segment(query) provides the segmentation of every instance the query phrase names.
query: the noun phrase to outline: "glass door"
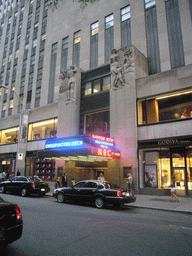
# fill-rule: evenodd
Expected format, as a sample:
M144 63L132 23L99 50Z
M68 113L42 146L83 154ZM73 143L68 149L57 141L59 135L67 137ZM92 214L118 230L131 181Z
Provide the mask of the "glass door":
M189 147L188 150L187 155L187 159L186 157L187 161L187 171L188 181L187 179L188 183L188 190L189 196L192 196L192 147Z
M185 182L186 178L185 171L185 149L183 148L172 148L174 149L170 149L171 153L172 173L171 171L173 177L175 177L176 187L176 194L178 195L185 196L186 194Z

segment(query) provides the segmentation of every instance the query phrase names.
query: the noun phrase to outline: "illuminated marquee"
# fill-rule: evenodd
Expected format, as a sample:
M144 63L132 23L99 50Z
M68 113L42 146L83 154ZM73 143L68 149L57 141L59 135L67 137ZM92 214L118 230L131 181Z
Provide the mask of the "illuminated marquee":
M81 140L78 140L74 141L70 141L58 142L52 143L46 142L45 147L47 149L61 148L70 147L83 146L83 141Z

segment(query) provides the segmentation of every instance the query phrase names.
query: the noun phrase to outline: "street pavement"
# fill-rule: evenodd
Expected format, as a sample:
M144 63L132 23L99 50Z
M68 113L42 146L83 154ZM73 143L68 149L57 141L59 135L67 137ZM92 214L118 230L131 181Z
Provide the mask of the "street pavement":
M177 202L176 199L171 202L171 196L162 196L144 195L136 194L136 202L128 204L124 204L131 207L139 208L143 208L157 210L170 211L183 213L192 214L192 198L190 197L178 197L180 201L181 202ZM55 189L53 181L52 184L50 181L50 188L51 188L50 192L45 195L52 196L53 189Z

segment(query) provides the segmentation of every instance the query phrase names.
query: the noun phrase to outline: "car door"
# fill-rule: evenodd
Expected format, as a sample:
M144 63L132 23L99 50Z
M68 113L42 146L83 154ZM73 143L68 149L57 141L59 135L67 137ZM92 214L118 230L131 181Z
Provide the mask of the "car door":
M25 177L21 176L20 178L19 176L17 183L15 187L15 190L18 192L20 192L25 185L27 185L28 181L29 180Z
M81 198L82 188L84 187L85 181L82 181L75 184L75 185L70 188L72 189L66 190L67 194L67 197L69 197L69 199L78 201L82 199Z
M15 192L18 180L18 177L16 176L14 177L9 180L10 182L7 184L6 189L6 190L11 192Z
M86 202L92 202L95 194L97 190L97 183L93 181L89 181L87 182L86 182L81 190L81 196L83 201Z

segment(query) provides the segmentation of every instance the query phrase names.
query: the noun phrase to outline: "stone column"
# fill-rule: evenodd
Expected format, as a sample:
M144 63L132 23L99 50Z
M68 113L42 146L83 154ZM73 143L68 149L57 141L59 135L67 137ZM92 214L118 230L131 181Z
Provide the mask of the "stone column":
M119 182L121 186L126 187L126 180L123 179L123 166L132 165L132 172L134 187L135 190L137 190L138 171L137 164L137 125L136 102L136 92L135 79L144 76L148 75L148 69L147 60L134 46L130 46L121 50L113 50L110 61L111 65L111 80L110 103L110 136L115 139L116 146L121 152L120 168L121 172L120 173Z
M26 155L27 143L28 123L28 119L29 113L27 110L26 112L22 112L20 115L20 122L18 138L17 150L16 163L16 171L15 176L17 172L19 170L21 175L25 175L25 163Z

